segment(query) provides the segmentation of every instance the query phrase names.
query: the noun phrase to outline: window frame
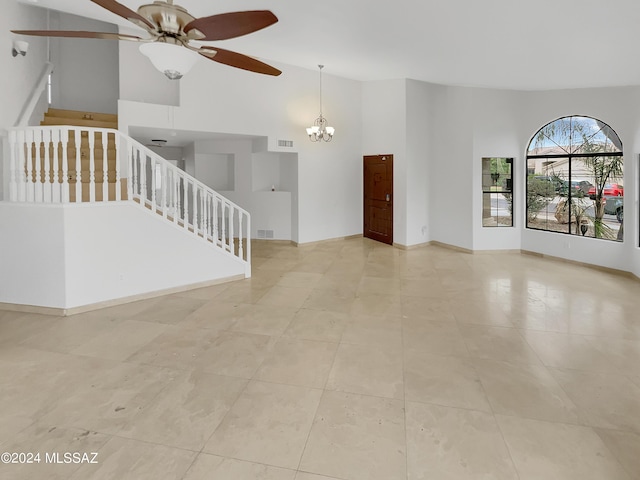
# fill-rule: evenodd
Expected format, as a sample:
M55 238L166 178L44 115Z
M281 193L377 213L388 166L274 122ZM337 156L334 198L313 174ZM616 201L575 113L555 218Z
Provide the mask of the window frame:
M572 209L572 199L575 195L571 186L574 179L572 172L572 166L575 160L615 157L620 157L622 162L620 175L624 178L624 155L622 142L618 134L610 125L596 118L584 115L571 115L558 118L544 125L535 132L528 144L525 157L526 172L525 179L525 228L533 230L572 235L585 234L576 223L576 229L571 228L574 222L570 221L574 215ZM556 196L561 196L560 192L565 189L559 182L567 186L566 203L569 207L567 227L566 231L562 231L532 226L529 216L529 202L530 198L529 191L531 175L540 177L544 174L558 184L556 188L560 185L561 191L556 190ZM535 172L535 166L532 172L529 166L531 160L558 160L566 158L568 178L562 180L555 173L549 177L549 171ZM600 128L594 134L587 138L582 136L582 142L574 144L574 125L579 123L573 119L585 119L592 120ZM591 152L579 150L590 142L588 141L603 131L605 136L618 151L597 151ZM554 124L569 121L569 145L562 145L544 131ZM532 154L531 150L538 150L537 141L543 135L563 153L546 153ZM595 234L586 238L622 241L619 237L616 239L603 237ZM606 183L615 183L614 179L608 178ZM547 219L550 212L547 210ZM574 150L575 145L579 147Z

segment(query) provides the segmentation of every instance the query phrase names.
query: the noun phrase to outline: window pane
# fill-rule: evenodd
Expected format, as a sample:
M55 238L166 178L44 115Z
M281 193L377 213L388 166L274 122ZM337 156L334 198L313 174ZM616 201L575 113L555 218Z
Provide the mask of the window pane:
M557 183L551 176L539 175L528 175L527 184L527 225L529 228L558 231L565 231L568 229L559 230L555 218L555 213L557 205L556 193L557 187ZM534 172L538 174L543 172Z
M607 124L592 118L575 116L562 118L548 124L539 130L534 136L529 146L528 155L533 156L589 153L608 152L622 152L622 145L618 136Z
M622 145L618 136L607 124L593 118L576 116L559 119L543 127L533 138L529 146L527 160L527 227L556 232L617 241L621 241L624 199Z
M483 220L483 227L513 227L512 205L513 197L512 193L513 185L513 159L502 157L487 157L482 159Z

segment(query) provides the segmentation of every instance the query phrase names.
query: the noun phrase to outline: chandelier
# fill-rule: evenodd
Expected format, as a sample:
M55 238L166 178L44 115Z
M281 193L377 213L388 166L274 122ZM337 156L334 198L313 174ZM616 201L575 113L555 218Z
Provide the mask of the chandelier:
M315 119L314 123L311 127L305 128L310 140L313 142L323 141L328 142L332 140L335 130L332 126L328 126L328 120L322 116L322 69L325 65L318 65L320 72L320 113L319 117Z

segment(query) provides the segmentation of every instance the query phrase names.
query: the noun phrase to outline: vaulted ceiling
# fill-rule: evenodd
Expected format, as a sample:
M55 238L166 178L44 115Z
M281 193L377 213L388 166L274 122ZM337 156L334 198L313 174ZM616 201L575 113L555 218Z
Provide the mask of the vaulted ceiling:
M539 0L535 2L514 0L327 0L312 2L297 0L176 0L196 17L241 10L270 9L279 19L278 23L264 30L239 38L217 43L220 47L244 53L268 61L315 69L318 64L324 64L326 73L359 80L374 80L408 78L443 84L529 90L636 85L640 85L640 0ZM18 0L22 3L49 8L129 27L128 22L87 0ZM134 11L141 4L141 0L119 0Z

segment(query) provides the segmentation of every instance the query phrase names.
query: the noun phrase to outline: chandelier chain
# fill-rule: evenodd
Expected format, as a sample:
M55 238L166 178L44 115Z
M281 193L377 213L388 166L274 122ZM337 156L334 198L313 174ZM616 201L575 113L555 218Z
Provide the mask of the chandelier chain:
M318 65L320 71L319 74L319 91L320 113L319 117L315 120L312 126L306 129L310 140L313 142L323 141L328 142L332 140L335 130L334 128L328 125L328 121L323 117L322 108L322 70L325 65Z
M320 101L320 117L322 117L322 70L324 66L325 65L318 65L320 70L319 83L319 89L320 93L319 97Z

